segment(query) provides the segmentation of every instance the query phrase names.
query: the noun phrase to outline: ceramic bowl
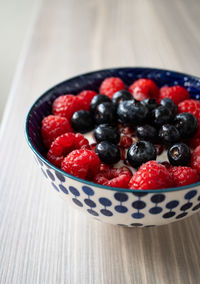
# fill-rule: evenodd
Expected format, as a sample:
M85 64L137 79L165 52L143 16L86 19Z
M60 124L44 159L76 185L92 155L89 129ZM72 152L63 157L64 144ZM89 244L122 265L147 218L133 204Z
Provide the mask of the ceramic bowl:
M120 188L113 188L100 185L77 178L60 170L48 162L45 157L46 150L43 146L40 134L40 128L43 117L50 114L52 102L61 94L70 93L76 94L84 89L91 89L97 91L100 84L106 77L115 76L119 77L128 85L137 79L142 77L153 79L159 87L166 85L182 85L189 91L192 99L200 99L200 78L189 75L167 70L148 68L112 68L114 69L101 70L74 77L59 84L44 93L32 106L27 116L26 123L26 137L29 145L36 158L39 167L43 175L48 181L52 188L57 191L59 195L83 212L96 219L108 223L115 224L120 226L139 227L145 227L163 225L183 219L191 215L200 210L200 183L177 188L170 188L159 190L132 190Z

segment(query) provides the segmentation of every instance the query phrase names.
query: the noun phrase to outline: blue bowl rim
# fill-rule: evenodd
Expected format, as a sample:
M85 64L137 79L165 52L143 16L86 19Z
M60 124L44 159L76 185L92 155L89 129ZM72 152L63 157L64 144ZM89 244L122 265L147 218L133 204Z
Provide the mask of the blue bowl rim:
M36 156L40 159L51 168L60 173L60 174L79 182L82 183L86 184L90 186L94 186L105 190L118 191L116 192L138 193L138 192L143 193L157 193L172 192L184 190L195 187L200 186L200 182L180 187L176 187L160 189L150 190L139 190L120 188L106 186L98 184L76 177L65 172L58 168L53 165L39 153L32 143L32 142L28 134L28 129L29 119L33 110L40 100L44 97L51 91L57 87L67 82L77 79L81 76L91 75L100 72L108 71L118 69L131 69L131 70L135 69L139 69L143 70L148 69L154 71L163 71L168 72L184 76L190 77L191 79L200 80L200 78L196 76L172 70L166 69L148 67L144 67L137 66L133 67L116 67L97 70L77 75L61 82L55 85L46 91L33 103L28 112L26 117L25 124L25 136L29 146Z

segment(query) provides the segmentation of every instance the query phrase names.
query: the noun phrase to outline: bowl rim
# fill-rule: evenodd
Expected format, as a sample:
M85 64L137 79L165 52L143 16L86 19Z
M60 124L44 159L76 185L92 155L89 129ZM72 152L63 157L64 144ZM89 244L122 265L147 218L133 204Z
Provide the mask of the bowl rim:
M200 78L194 75L189 75L189 74L176 71L167 69L156 68L150 67L144 67L136 66L134 67L115 67L111 68L99 69L94 71L81 74L71 77L55 85L47 90L34 101L31 106L26 116L25 123L25 136L28 144L31 149L37 157L45 163L48 167L53 169L53 170L58 172L66 177L93 187L97 187L102 189L116 192L139 193L157 193L174 192L184 190L195 187L200 186L200 182L195 183L180 187L176 187L160 189L145 190L139 189L131 189L112 187L106 186L82 179L67 173L58 168L52 164L40 154L34 146L29 136L28 132L29 124L29 120L33 110L40 100L44 98L49 92L53 90L57 87L67 82L69 82L79 78L83 76L91 75L96 73L101 72L120 69L138 69L142 70L147 69L154 71L163 71L178 74L182 76L186 76L196 80L197 78L200 82Z

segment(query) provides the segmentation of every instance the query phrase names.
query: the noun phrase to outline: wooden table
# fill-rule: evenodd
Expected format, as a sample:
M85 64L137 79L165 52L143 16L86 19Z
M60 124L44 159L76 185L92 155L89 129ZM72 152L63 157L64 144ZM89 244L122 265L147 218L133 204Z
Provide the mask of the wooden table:
M23 131L26 114L30 106L41 93L56 83L74 75L91 70L114 66L152 66L177 70L200 75L200 38L199 34L200 22L200 4L198 0L185 1L135 0L123 1L89 0L85 1L77 0L44 0L40 8L29 39L22 55L5 112L1 130L0 149L1 168L0 173L0 283L24 284L41 283L100 284L127 284L163 284L179 284L200 283L200 218L199 214L180 222L167 226L145 229L127 229L101 223L82 215L72 207L68 207L49 187L45 180L41 175L26 144Z

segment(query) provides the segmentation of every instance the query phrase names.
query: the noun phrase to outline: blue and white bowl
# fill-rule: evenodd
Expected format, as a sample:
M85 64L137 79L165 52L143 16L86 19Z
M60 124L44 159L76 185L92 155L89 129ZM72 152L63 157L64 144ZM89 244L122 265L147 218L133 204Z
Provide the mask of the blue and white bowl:
M53 101L62 94L69 93L77 93L84 89L91 89L97 91L100 84L106 77L115 76L119 77L128 85L137 79L142 77L153 79L159 87L166 85L183 85L190 93L192 99L200 99L200 78L172 71L149 68L114 68L110 69L97 71L81 75L65 81L57 85L46 92L33 104L27 116L26 123L26 136L28 143L36 158L43 174L50 184L52 188L58 192L63 198L69 201L81 211L101 221L122 226L137 227L147 227L166 224L183 219L191 215L200 210L200 183L190 185L176 188L170 188L159 190L133 190L118 188L113 188L92 183L88 181L77 178L60 170L47 161L45 157L46 151L42 143L40 132L41 122L43 118L51 113L51 106Z

